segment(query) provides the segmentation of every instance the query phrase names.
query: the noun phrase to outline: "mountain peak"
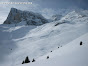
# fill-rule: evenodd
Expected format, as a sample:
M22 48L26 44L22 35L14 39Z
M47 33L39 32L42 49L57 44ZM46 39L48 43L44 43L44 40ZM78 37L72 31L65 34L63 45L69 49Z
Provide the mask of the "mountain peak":
M15 13L19 10L15 8L11 8L10 12L13 12Z
M11 8L11 10L18 10L15 8Z
M3 23L6 24L17 24L24 21L27 25L38 25L36 26L44 24L48 22L48 20L44 18L41 14L27 11L22 11L15 8L11 8L10 12L5 22Z

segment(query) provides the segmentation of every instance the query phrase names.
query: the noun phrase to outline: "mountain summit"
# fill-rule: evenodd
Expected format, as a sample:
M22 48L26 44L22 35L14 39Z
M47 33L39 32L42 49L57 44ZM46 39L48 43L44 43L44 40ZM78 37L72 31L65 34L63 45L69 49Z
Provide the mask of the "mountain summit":
M48 20L44 18L41 14L27 11L22 11L15 8L11 8L10 12L7 18L4 23L5 24L17 24L21 22L24 22L28 25L38 25L36 26L44 24L48 22Z

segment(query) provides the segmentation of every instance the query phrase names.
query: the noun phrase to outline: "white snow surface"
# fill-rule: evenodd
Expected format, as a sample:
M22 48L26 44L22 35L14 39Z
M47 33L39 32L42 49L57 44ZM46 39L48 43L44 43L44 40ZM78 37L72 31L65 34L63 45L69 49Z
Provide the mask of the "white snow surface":
M34 25L27 26L19 24L17 26L13 25L15 24L7 25L6 24L0 25L0 66L22 66L22 64L21 64L24 59L25 59L27 55L32 62L33 57L36 61L35 63L31 63L27 66L36 66L34 65L41 66L59 66L57 65L64 66L72 66L73 63L73 66L86 66L88 65L87 61L88 61L87 55L88 56L87 46L88 42L87 43L88 35L88 17L86 16L79 17L78 12L74 11L72 12L61 18L62 19L54 22L52 22L39 26L32 26ZM81 46L79 45L80 41L83 41L83 45ZM48 55L50 56L50 59L46 59L47 54ZM83 11L79 12L82 14L87 12L88 11L82 12ZM24 64L23 66L26 66L27 64ZM50 51L53 51L51 54ZM59 24L56 26L54 25ZM24 22L21 23L24 24ZM57 48L60 47L59 49Z
M87 32L86 34L74 40L66 45L56 49L57 50L52 51L52 54L51 52L37 59L35 63L34 61L32 64L32 62L27 64L19 65L17 66L88 66L88 56L87 58L88 54L88 40L87 42L88 36L87 38L88 34ZM80 46L80 41L83 41L83 45ZM45 59L47 58L48 55L49 57L49 59Z

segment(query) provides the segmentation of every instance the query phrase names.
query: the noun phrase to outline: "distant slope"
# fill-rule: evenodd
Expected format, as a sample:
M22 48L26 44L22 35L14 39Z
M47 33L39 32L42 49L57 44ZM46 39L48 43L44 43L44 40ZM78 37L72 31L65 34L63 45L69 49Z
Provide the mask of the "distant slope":
M61 18L61 21L67 21L73 23L81 23L79 22L84 23L86 23L87 22L88 24L88 10L75 10L69 13L65 16Z
M58 14L54 15L51 17L52 22L53 21L57 21L60 20L63 16Z

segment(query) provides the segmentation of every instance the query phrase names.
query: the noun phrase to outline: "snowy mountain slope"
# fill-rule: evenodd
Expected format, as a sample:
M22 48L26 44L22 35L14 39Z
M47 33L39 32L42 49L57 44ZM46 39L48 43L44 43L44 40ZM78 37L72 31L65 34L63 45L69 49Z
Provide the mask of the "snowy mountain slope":
M0 34L2 37L0 39L1 39L0 43L1 47L0 50L1 50L0 52L2 52L2 48L4 50L1 56L3 60L3 54L7 54L8 55L4 57L7 57L4 59L4 63L0 63L2 64L6 64L6 66L9 62L9 65L8 66L14 65L18 65L22 63L22 61L26 58L24 57L29 56L29 57L31 61L34 57L36 59L41 56L48 53L52 50L54 50L58 47L56 46L63 46L75 39L88 32L87 27L88 29L88 23L84 24L71 24L67 23L56 26L54 25L58 22L55 22L47 24L40 26L37 27L37 28L30 30L29 31L30 27L24 26L25 27L21 27L17 29L16 28L18 27L12 28L14 27L11 27L7 29L4 27L3 26L3 30L4 31L0 32ZM25 29L27 31L29 32L24 33L26 32L22 29ZM20 30L20 34L19 32ZM5 29L7 30L4 30ZM23 34L25 35L22 35ZM9 38L11 39L8 39ZM3 48L4 47L6 48Z
M49 53L44 56L43 56L36 60L36 62L32 63L32 62L28 64L18 65L19 66L87 66L88 64L88 56L87 58L88 54L88 40L87 42L88 37L88 33L86 33L86 34L74 40L66 45L55 50ZM80 45L80 41L84 42L83 43L83 45ZM47 58L48 55L49 57L49 59L45 59Z
M58 15L60 14L56 15L58 14L54 15L51 17L52 22L53 21L56 21L61 19L62 17L62 15Z
M5 24L1 25L0 26L0 53L1 51L0 58L1 58L0 60L1 62L0 61L0 66L13 66L20 65L27 55L31 61L34 57L36 59L48 53L52 50L55 50L59 45L59 47L64 46L70 42L83 35L87 33L88 33L88 20L84 21L86 20L83 18L78 19L78 23L76 19L76 16L73 20L73 21L68 20L70 21L63 19L62 21L62 19L58 21L52 22L39 26L32 26L34 25L30 26L20 25L14 26L14 24L8 25ZM69 20L71 16L72 15L69 15ZM74 23L71 22L75 21L74 22ZM63 18L65 18L64 16ZM88 18L87 16L86 18ZM83 21L80 21L81 20Z
M73 23L77 22L75 23L81 23L79 22L84 23L88 22L88 10L84 10L78 11L80 10L76 10L74 11L73 11L67 14L66 16L62 17L61 21L68 21Z
M5 22L3 23L6 24L16 24L20 23L24 21L25 23L25 25L38 25L36 26L44 24L48 22L48 20L44 18L41 14L37 13L30 12L26 11L22 11L15 8L11 8L10 12Z

